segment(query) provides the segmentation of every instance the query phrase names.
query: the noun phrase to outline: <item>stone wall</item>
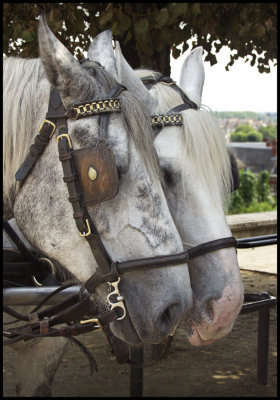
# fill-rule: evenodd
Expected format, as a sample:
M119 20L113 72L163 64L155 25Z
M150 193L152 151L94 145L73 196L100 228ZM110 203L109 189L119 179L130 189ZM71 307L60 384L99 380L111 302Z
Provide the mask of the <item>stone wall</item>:
M238 238L267 235L277 233L277 211L270 211L266 212L262 212L243 214L230 215L226 217L228 223L232 233L232 235Z

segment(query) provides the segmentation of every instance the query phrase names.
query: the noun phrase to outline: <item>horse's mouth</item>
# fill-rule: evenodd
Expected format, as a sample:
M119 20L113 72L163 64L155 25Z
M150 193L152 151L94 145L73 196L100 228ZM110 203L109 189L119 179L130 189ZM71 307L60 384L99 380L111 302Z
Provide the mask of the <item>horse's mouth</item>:
M115 336L129 344L133 345L137 345L142 343L142 341L133 325L130 318L128 314L127 314L125 318L119 321L115 321L110 325L113 333Z
M202 338L200 333L196 326L193 323L192 326L192 332L189 336L188 334L188 339L190 343L191 344L195 346L207 345L215 342L217 340L215 339L204 339Z

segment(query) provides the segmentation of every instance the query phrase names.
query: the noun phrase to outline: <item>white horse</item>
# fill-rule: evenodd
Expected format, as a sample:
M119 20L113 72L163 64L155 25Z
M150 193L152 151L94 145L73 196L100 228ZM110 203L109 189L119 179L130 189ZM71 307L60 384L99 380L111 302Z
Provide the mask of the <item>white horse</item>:
M79 235L73 216L66 185L63 181L63 171L59 160L56 140L57 130L25 181L21 186L15 182L15 173L26 157L33 139L46 115L51 86L57 89L67 110L77 103L106 97L116 82L117 75L110 74L97 64L92 62L81 65L52 33L47 25L45 18L40 18L39 30L40 59L5 58L4 63L4 169L3 173L4 187L4 220L14 217L21 231L30 243L42 253L57 261L74 275L81 284L88 280L98 268L86 239ZM95 205L87 206L88 212L108 253L114 261L119 261L179 253L183 251L182 242L171 215L161 186L157 160L153 151L152 134L146 100L146 90L142 90L145 98L135 98L128 89L119 94L121 102L121 112L110 114L107 130L107 143L113 153L120 178L118 193L114 198ZM125 326L122 321L115 321L110 324L113 334L128 343L159 343L172 333L180 320L192 306L192 292L187 264L128 273L121 280L119 288L128 312ZM21 396L43 396L49 393L49 388L65 344L65 338L43 338L29 341L25 344L15 346L18 351L17 369L19 374L17 392ZM67 119L68 131L74 149L96 146L100 141L100 128L97 116L90 116L77 120ZM98 290L98 303L106 308L107 285L103 284ZM131 80L137 75L131 70Z
M204 78L204 69L202 59L202 47L192 51L183 64L180 77L180 87L197 106L199 110L189 109L181 112L183 123L182 127L164 127L154 140L154 145L159 157L161 167L165 175L165 192L171 212L186 249L213 240L231 236L231 232L226 221L225 214L228 205L230 192L233 185L232 167L223 132L219 128L216 121L211 113L200 108ZM193 309L187 313L183 325L190 343L194 345L208 344L224 336L230 332L242 306L244 290L237 258L236 250L232 248L226 248L195 258L188 263L193 293ZM182 103L181 96L172 87L158 82L150 91L151 95L157 100L157 106L151 110L151 115L163 114ZM153 72L139 70L137 74L141 77L154 74ZM125 77L127 73L120 72L122 77L120 82L127 83ZM132 90L133 86L127 85ZM125 67L120 71L126 71Z
M154 139L154 143L165 178L165 192L170 210L186 249L213 240L231 236L225 215L233 182L231 163L224 136L211 113L200 108L204 78L204 68L202 58L202 48L200 47L191 52L183 64L180 79L180 87L193 102L197 104L198 109L188 109L180 112L183 119L183 126L164 127ZM193 294L193 308L186 314L182 325L191 344L196 345L208 344L224 336L230 332L242 306L244 290L234 247L215 251L196 258L188 262ZM170 86L160 82L153 85L149 92L143 85L140 79L135 79L131 72L131 68L123 57L119 44L116 41L116 49L108 54L112 37L109 30L97 36L91 45L88 53L89 58L93 57L110 70L115 56L119 81L127 86L135 95L145 99L150 111L150 115L162 115L183 103L181 95ZM138 77L157 77L158 73L147 70L137 70ZM100 51L106 42L108 51L105 55Z

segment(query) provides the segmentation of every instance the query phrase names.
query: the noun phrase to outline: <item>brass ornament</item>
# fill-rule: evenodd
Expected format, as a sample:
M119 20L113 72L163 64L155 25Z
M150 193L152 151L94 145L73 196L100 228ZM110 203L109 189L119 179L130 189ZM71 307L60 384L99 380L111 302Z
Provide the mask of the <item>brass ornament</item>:
M97 177L97 172L93 167L89 167L88 174L89 180L90 178L93 182Z

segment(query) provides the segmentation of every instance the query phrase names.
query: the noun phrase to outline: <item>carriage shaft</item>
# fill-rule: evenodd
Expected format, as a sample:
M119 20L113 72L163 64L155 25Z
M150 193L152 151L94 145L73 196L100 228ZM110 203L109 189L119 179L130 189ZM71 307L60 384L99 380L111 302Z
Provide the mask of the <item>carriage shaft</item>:
M58 288L58 286L51 286L47 287L33 287L7 288L3 289L3 305L16 305L20 306L35 305L39 304L45 297ZM75 286L66 289L58 293L53 297L46 301L46 305L55 305L65 300L74 295L78 294L82 286Z

